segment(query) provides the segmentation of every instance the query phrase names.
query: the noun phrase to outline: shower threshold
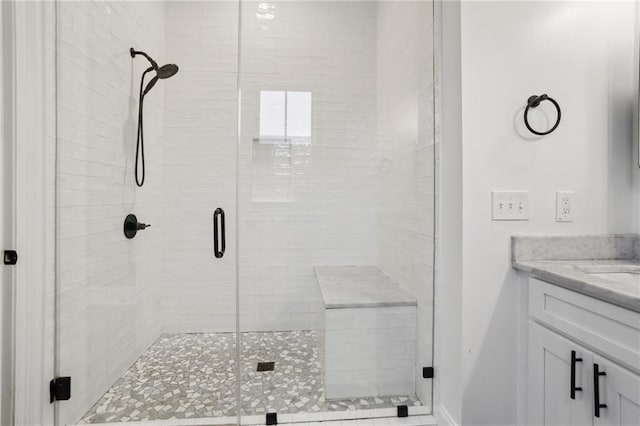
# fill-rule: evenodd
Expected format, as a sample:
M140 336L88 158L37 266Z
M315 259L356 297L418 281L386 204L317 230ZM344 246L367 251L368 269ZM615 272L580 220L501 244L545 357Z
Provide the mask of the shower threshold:
M409 418L399 418L395 417L396 410L391 408L348 411L342 412L308 413L284 414L278 417L278 424L305 425L335 425L339 423L344 426L350 425L357 426L369 425L376 426L429 426L438 424L433 415L428 414L429 410L423 406L409 407ZM136 426L237 426L237 417L228 417L183 419L154 420L134 422ZM241 422L242 426L255 425L263 426L265 422L265 416L250 415L252 416L242 416ZM109 423L94 423L93 426L124 426L131 425L131 422L113 422Z
M162 335L125 373L82 418L80 424L90 424L150 421L154 424L163 424L162 420L172 420L171 424L226 424L234 424L236 419L235 333L182 333ZM246 332L241 334L241 395L240 408L244 424L258 424L269 411L278 413L279 423L290 422L384 417L393 416L398 405L409 405L411 414L429 414L414 395L324 400L316 330L279 332ZM273 370L257 371L258 363L273 363Z

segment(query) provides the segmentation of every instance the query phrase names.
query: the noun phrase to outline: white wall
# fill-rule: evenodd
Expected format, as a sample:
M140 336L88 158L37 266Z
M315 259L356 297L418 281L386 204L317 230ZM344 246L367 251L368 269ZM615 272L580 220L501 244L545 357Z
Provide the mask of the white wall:
M462 424L462 397L463 391L461 379L462 337L462 170L462 137L461 60L460 1L437 2L435 22L441 24L437 40L436 64L440 83L437 95L436 110L439 117L439 131L436 135L440 148L440 156L436 166L438 182L437 189L438 193L437 218L435 309L434 336L436 373L434 380L434 413L439 424Z
M160 241L162 236L160 193L162 183L163 113L164 82L160 82L145 98L145 127L147 174L145 186L137 189L134 180L134 165L137 119L137 101L141 73L149 64L142 58L131 59L129 47L144 50L161 62L164 58L164 4L150 2L60 2L59 6L58 157L58 202L59 373L73 377L73 398L60 406L60 422L75 422L160 334L159 278ZM126 239L122 233L124 217L130 213L137 214L139 221L153 225L132 240Z
M409 2L378 2L377 17L377 88L377 123L381 178L378 191L377 244L377 263L384 273L396 281L418 300L417 319L417 344L415 372L416 393L423 403L431 403L431 381L422 378L422 367L432 366L433 322L434 233L434 191L435 167L434 108L433 3L429 1Z
M509 237L513 234L548 234L625 232L633 229L631 135L635 80L634 65L635 4L606 2L541 2L463 2L461 6L462 192L462 267L463 279L461 299L462 307L462 390L461 421L466 424L514 424L527 407L517 403L523 392L519 384L518 342L519 284L516 273L510 267ZM547 93L558 100L563 109L562 123L556 132L544 138L531 137L522 128L522 110L529 95ZM526 222L492 222L490 196L493 189L529 190L530 220ZM554 221L555 190L575 190L575 222L561 224ZM443 171L448 167L443 154Z
M633 184L633 201L632 215L635 219L633 232L640 233L640 158L639 154L640 146L640 102L635 102L634 117L633 140L634 140L632 154L633 158L638 159L639 167L633 167L634 173L632 178ZM634 49L635 55L633 74L635 78L635 93L640 93L640 7L636 7L635 19L636 25L634 38L635 42Z

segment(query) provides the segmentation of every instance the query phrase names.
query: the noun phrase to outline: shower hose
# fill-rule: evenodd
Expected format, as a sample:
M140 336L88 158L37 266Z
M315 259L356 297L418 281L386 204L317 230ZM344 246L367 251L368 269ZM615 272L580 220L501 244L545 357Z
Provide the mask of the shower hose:
M144 94L143 90L145 77L147 73L153 70L152 66L143 73L140 84L139 103L137 138L135 160L135 176L136 184L139 188L143 186L145 179L145 164L144 143L143 120L143 112Z

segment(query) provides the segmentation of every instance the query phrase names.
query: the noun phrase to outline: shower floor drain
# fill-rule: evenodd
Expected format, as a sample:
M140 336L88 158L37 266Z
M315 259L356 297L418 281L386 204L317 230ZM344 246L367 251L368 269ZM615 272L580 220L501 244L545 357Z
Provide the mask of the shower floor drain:
M257 365L257 369L256 371L260 372L269 371L273 371L275 366L275 362L259 362Z

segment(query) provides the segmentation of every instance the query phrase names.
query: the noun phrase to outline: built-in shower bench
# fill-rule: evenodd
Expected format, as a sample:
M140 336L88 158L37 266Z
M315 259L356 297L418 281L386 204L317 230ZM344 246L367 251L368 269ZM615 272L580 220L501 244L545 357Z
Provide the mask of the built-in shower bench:
M417 300L375 266L315 267L315 274L324 305L324 327L319 336L320 359L322 366L325 397L331 399L375 396L410 395L415 393L416 314Z

